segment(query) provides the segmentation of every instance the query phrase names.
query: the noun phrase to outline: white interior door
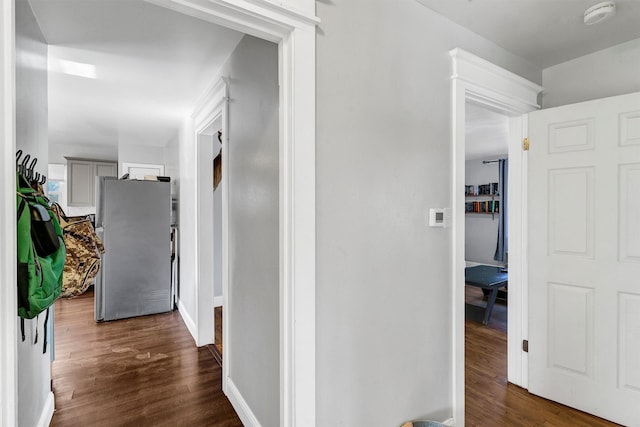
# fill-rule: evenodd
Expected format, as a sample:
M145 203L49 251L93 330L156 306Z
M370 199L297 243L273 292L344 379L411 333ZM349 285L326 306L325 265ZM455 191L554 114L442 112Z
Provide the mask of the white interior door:
M625 95L534 112L529 115L529 240L529 388L530 392L628 426L640 426L640 93Z

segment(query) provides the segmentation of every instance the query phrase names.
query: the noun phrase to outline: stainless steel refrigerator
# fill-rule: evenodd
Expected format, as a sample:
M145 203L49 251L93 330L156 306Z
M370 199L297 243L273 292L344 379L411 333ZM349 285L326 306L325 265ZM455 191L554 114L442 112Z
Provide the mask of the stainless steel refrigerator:
M105 252L102 257L100 273L95 286L95 321L105 321L164 312L172 310L171 257L171 184L167 182L120 180L110 177L100 177L96 185L97 204L96 209L96 230L105 247Z

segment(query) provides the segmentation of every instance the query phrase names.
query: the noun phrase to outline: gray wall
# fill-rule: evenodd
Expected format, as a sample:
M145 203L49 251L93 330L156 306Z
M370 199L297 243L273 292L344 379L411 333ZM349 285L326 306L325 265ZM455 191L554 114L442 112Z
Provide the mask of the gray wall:
M277 45L245 35L223 68L223 75L229 77L230 84L229 125L229 259L230 267L229 300L231 353L225 353L225 361L229 359L230 377L262 425L266 427L279 425L279 258L278 105L278 50Z
M452 398L450 253L451 230L425 227L425 213L429 207L451 206L450 87L451 63L448 51L458 46L540 84L541 70L426 8L414 0L317 1L317 14L321 19L317 39L317 288L316 292L317 326L317 425L337 427L365 426L382 427L401 425L405 420L427 418L443 420L451 416Z
M487 215L478 215L470 214L465 216L465 260L477 263L486 264L498 264L493 258L495 253L497 241L498 227L499 222L498 215L493 216ZM483 159L467 160L465 174L466 176L465 183L469 185L474 185L485 184L499 181L499 172L498 163L482 164ZM466 202L479 201L488 199L474 198L467 198ZM491 158L507 158L507 155L498 155Z
M38 158L36 170L42 174L47 174L48 154L47 67L47 46L27 0L16 0L16 147ZM46 354L42 354L42 343L44 328L44 315L38 320L25 320L26 341L22 343L20 331L18 331L18 422L20 427L31 427L36 425L44 407L50 388L50 364L52 337L49 333L49 345ZM36 328L39 333L38 344L33 344Z
M49 162L55 164L66 164L65 156L70 157L99 160L116 161L118 160L118 146L106 146L91 144L81 144L71 143L69 144L49 144Z
M640 38L598 52L575 59L543 70L543 106L546 108L640 91Z
M123 163L136 163L147 164L164 165L167 147L159 146L137 145L130 142L120 142L118 145L118 170L120 175L124 172ZM167 174L165 167L165 175Z
M36 169L41 173L47 173L48 155L48 127L47 56L48 48L40 29L27 0L16 0L16 135L18 148L38 158Z

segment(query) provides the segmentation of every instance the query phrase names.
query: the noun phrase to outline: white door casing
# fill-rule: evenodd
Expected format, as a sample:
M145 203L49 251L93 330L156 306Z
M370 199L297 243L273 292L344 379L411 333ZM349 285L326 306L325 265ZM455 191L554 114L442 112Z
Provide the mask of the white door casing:
M164 165L160 164L132 163L124 162L122 164L122 174L129 174L129 179L134 179L143 180L145 176L164 176Z
M531 144L529 155L529 228L530 240L529 299L529 388L530 392L624 425L640 426L640 286L640 105L640 92L544 110L529 114L529 132Z
M196 334L195 339L198 346L214 343L214 318L213 314L214 300L213 242L215 237L212 223L213 211L213 185L212 181L213 171L213 143L208 137L205 142L200 141L200 135L216 121L220 120L222 131L226 142L227 128L227 116L228 86L225 80L219 77L205 93L192 114L196 146L194 163L196 167L195 174L197 178L194 182L196 187L196 227L198 232L195 236L197 240L196 265L197 282L196 287L196 314L195 318ZM223 215L226 219L227 180L222 181L223 200ZM228 258L223 242L223 281L227 275L226 262ZM228 373L229 357L222 367ZM226 229L223 224L223 239L226 243ZM228 328L228 322L223 321L223 326ZM228 310L224 311L223 316L228 317ZM223 383L228 379L223 374ZM227 285L223 285L223 295L225 289ZM223 164L223 174L226 169Z
M464 187L465 183L465 103L470 101L510 117L509 144L509 191L510 195L509 212L509 281L517 286L510 286L508 297L509 316L508 347L509 381L526 387L526 355L521 349L521 341L526 335L527 326L526 319L511 313L525 314L523 292L526 292L526 259L524 250L527 238L521 214L526 211L526 197L521 196L526 189L526 178L521 172L526 169L526 156L520 148L521 136L526 127L521 115L539 108L536 98L542 87L461 49L455 49L449 52L452 59L452 101L451 105L452 169L453 173L451 193L452 207L452 332L452 369L453 375L452 398L455 425L464 425L465 366L464 361L465 284L464 277L465 261L464 257L465 241Z
M280 426L315 426L315 26L319 21L310 11L314 9L312 1L296 0L295 5L306 4L305 8L293 9L288 2L273 2L265 0L148 0L155 4L274 42L279 44L280 124L279 152L280 176L279 182L280 242L280 347L281 355L280 378ZM0 248L0 277L4 283L15 283L15 222L14 194L15 118L14 11L13 0L0 0L0 92L0 130L4 139L1 154L3 180L0 180L0 194L6 202L0 210L0 224L4 241ZM17 393L16 363L17 347L15 306L16 297L14 287L1 287L0 337L2 344L0 363L0 421L5 425L16 425Z
M0 237L3 241L0 245L0 279L4 285L16 283L16 251L15 162L16 143L15 138L15 75L14 42L15 38L14 25L14 0L3 0L0 4L0 136L2 140L0 147L1 176L0 185L0 220ZM18 324L17 319L17 286L0 286L0 426L17 426L17 396L18 392L17 361Z

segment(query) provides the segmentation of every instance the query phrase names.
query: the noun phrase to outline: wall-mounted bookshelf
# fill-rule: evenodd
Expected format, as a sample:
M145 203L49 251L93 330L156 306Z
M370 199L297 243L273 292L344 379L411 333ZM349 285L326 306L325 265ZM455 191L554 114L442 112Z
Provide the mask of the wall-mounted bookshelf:
M495 214L500 212L500 203L499 198L498 183L487 183L489 184L473 185L465 185L465 214L472 215L491 215L492 220L495 216Z

